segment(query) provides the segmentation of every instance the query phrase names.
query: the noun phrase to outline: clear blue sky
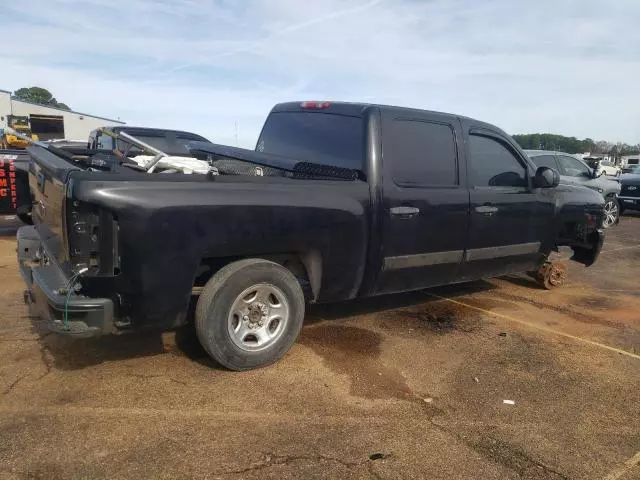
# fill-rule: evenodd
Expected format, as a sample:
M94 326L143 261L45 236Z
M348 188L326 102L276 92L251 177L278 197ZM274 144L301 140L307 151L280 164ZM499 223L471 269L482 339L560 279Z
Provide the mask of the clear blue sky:
M235 123L238 122L240 146L253 146L265 116L274 103L291 100L322 99L387 103L454 112L494 123L511 133L549 132L614 141L640 143L640 0L378 0L214 0L27 0L3 5L0 20L3 44L0 54L0 88L9 90L36 85L50 89L57 99L80 111L123 120L131 124L180 128L200 133L217 142L235 144Z

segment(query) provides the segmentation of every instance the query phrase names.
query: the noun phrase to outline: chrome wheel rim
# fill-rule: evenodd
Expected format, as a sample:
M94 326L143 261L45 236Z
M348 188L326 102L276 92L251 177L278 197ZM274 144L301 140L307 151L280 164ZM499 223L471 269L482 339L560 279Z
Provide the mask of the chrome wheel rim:
M604 219L603 224L605 227L609 227L614 224L617 220L619 210L618 206L615 202L611 200L605 203L604 210Z
M283 334L289 320L290 311L289 304L283 291L271 284L256 284L246 289L237 296L230 310L228 318L228 332L233 343L242 350L252 352L264 350L275 344Z

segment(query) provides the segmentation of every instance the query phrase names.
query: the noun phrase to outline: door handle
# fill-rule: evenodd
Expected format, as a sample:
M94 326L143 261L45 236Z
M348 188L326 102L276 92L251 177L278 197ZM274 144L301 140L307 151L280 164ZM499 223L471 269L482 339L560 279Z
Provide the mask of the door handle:
M400 206L396 207L392 207L390 210L390 214L393 216L397 216L405 218L410 218L419 214L420 210L416 207L404 206Z
M491 215L499 210L498 207L493 206L489 205L483 205L475 207L475 211L478 213L487 214L487 215Z

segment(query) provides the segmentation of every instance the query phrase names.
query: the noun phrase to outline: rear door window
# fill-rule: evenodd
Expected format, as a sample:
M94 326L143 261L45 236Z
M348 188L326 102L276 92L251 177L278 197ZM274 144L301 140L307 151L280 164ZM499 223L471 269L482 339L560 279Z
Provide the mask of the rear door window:
M272 112L266 121L256 147L257 151L286 157L300 161L359 170L363 171L363 157L364 133L362 118L343 115L315 112Z
M383 146L384 162L389 164L394 182L401 186L457 186L459 182L458 175L457 156L454 132L450 125L425 121L408 119L390 119L383 124Z

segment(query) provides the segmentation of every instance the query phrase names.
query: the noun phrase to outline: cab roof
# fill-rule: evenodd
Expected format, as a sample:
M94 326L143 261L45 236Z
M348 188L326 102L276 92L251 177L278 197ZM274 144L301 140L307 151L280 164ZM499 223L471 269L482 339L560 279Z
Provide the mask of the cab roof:
M505 133L498 126L469 117L445 112L381 104L370 103L322 101L294 101L276 104L272 109L270 113L279 112L303 112L303 111L338 114L358 117L362 117L369 108L377 108L382 111L399 114L409 115L413 113L438 115L440 117L449 117L452 121L456 119L465 120L473 124L474 127L485 127Z

